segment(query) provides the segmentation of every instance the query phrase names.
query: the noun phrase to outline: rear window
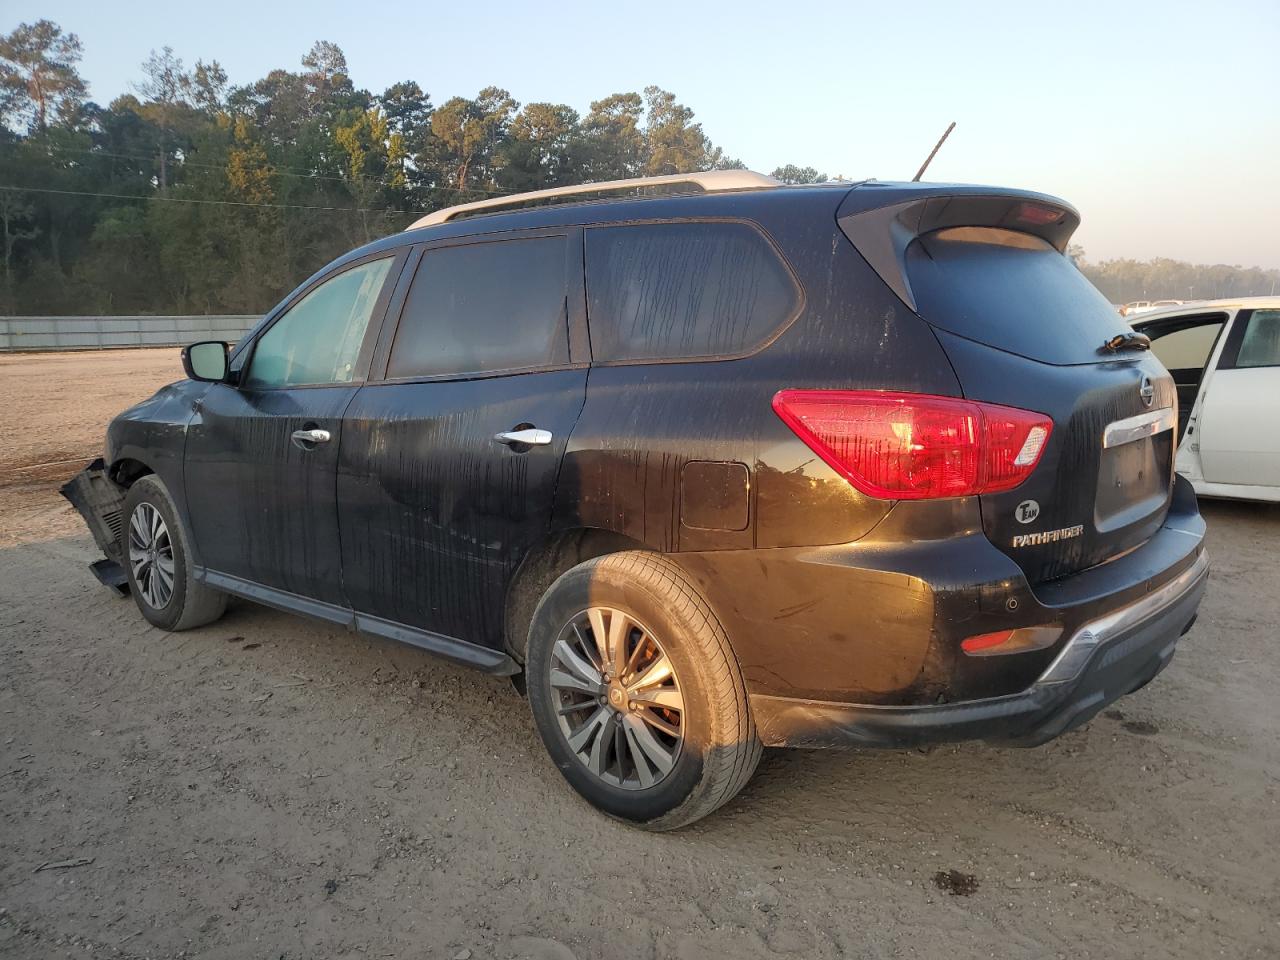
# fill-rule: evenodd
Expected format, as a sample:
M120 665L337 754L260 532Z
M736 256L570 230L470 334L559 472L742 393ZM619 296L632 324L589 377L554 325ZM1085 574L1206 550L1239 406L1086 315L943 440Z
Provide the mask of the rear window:
M396 378L472 374L553 365L567 361L566 292L566 237L556 236L480 243L431 249L424 253L410 288L389 360L387 377Z
M950 228L920 237L907 249L907 274L920 316L942 329L1016 354L1054 364L1086 363L1108 358L1098 350L1110 337L1130 330L1113 308L1071 262L1046 241L1025 233L994 228Z
M1280 366L1280 310L1254 310L1251 315L1239 351L1235 366L1241 367Z
M795 311L799 297L794 281L770 243L755 229L743 223L686 222L590 228L586 235L587 288L593 360L602 361L680 359L740 355L757 347L774 335Z

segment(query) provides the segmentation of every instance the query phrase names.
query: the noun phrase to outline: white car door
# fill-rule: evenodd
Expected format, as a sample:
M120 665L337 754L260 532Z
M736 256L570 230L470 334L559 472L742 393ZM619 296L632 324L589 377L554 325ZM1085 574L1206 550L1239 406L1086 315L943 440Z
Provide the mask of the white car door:
M1257 309L1239 311L1202 398L1198 432L1200 457L1204 480L1211 484L1230 484L1280 487L1280 309Z

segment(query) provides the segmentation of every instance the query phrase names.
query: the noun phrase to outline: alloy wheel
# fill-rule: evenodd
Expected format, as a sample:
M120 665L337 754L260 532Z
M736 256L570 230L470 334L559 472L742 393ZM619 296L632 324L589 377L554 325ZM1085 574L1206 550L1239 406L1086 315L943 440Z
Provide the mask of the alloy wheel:
M673 664L653 633L625 612L610 607L590 607L566 623L554 645L548 680L561 732L572 752L598 779L617 787L632 790L652 788L673 770L684 739L684 701Z
M146 603L155 610L163 609L169 602L173 593L175 570L172 541L167 526L159 512L151 503L138 503L132 514L129 525L128 552L134 580Z

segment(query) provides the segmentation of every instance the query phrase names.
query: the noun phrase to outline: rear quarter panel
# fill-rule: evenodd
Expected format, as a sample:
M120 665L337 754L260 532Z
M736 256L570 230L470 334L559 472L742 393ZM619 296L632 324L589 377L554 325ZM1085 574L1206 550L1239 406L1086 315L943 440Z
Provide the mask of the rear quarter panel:
M864 537L886 514L892 503L863 496L835 473L786 427L771 409L772 396L784 388L888 389L959 395L959 385L931 330L890 292L836 227L835 211L843 194L835 189L829 195L805 193L792 200L773 191L741 198L711 213L750 220L764 230L782 252L803 290L803 304L796 318L761 350L740 359L593 365L589 376L586 402L567 448L556 498L556 526L608 529L665 552L834 544ZM707 531L682 523L681 476L691 459L743 463L749 471L749 520L745 530Z

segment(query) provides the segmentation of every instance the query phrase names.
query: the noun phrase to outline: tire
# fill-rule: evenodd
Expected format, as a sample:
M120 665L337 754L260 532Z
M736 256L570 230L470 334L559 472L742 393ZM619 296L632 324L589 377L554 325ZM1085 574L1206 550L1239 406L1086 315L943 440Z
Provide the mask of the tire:
M171 497L162 481L153 474L137 479L126 495L120 541L121 552L131 592L141 613L153 625L169 631L183 631L213 622L224 614L228 596L194 580L187 533L180 523Z
M529 702L538 731L554 763L573 788L592 805L611 816L657 832L682 827L708 815L735 796L753 774L761 753L742 677L726 633L703 598L674 563L659 554L631 551L598 557L573 567L554 582L536 607L530 628L526 669ZM622 659L617 659L618 644L610 642L618 614L623 618L615 636L624 637ZM670 665L671 677L654 684Z

